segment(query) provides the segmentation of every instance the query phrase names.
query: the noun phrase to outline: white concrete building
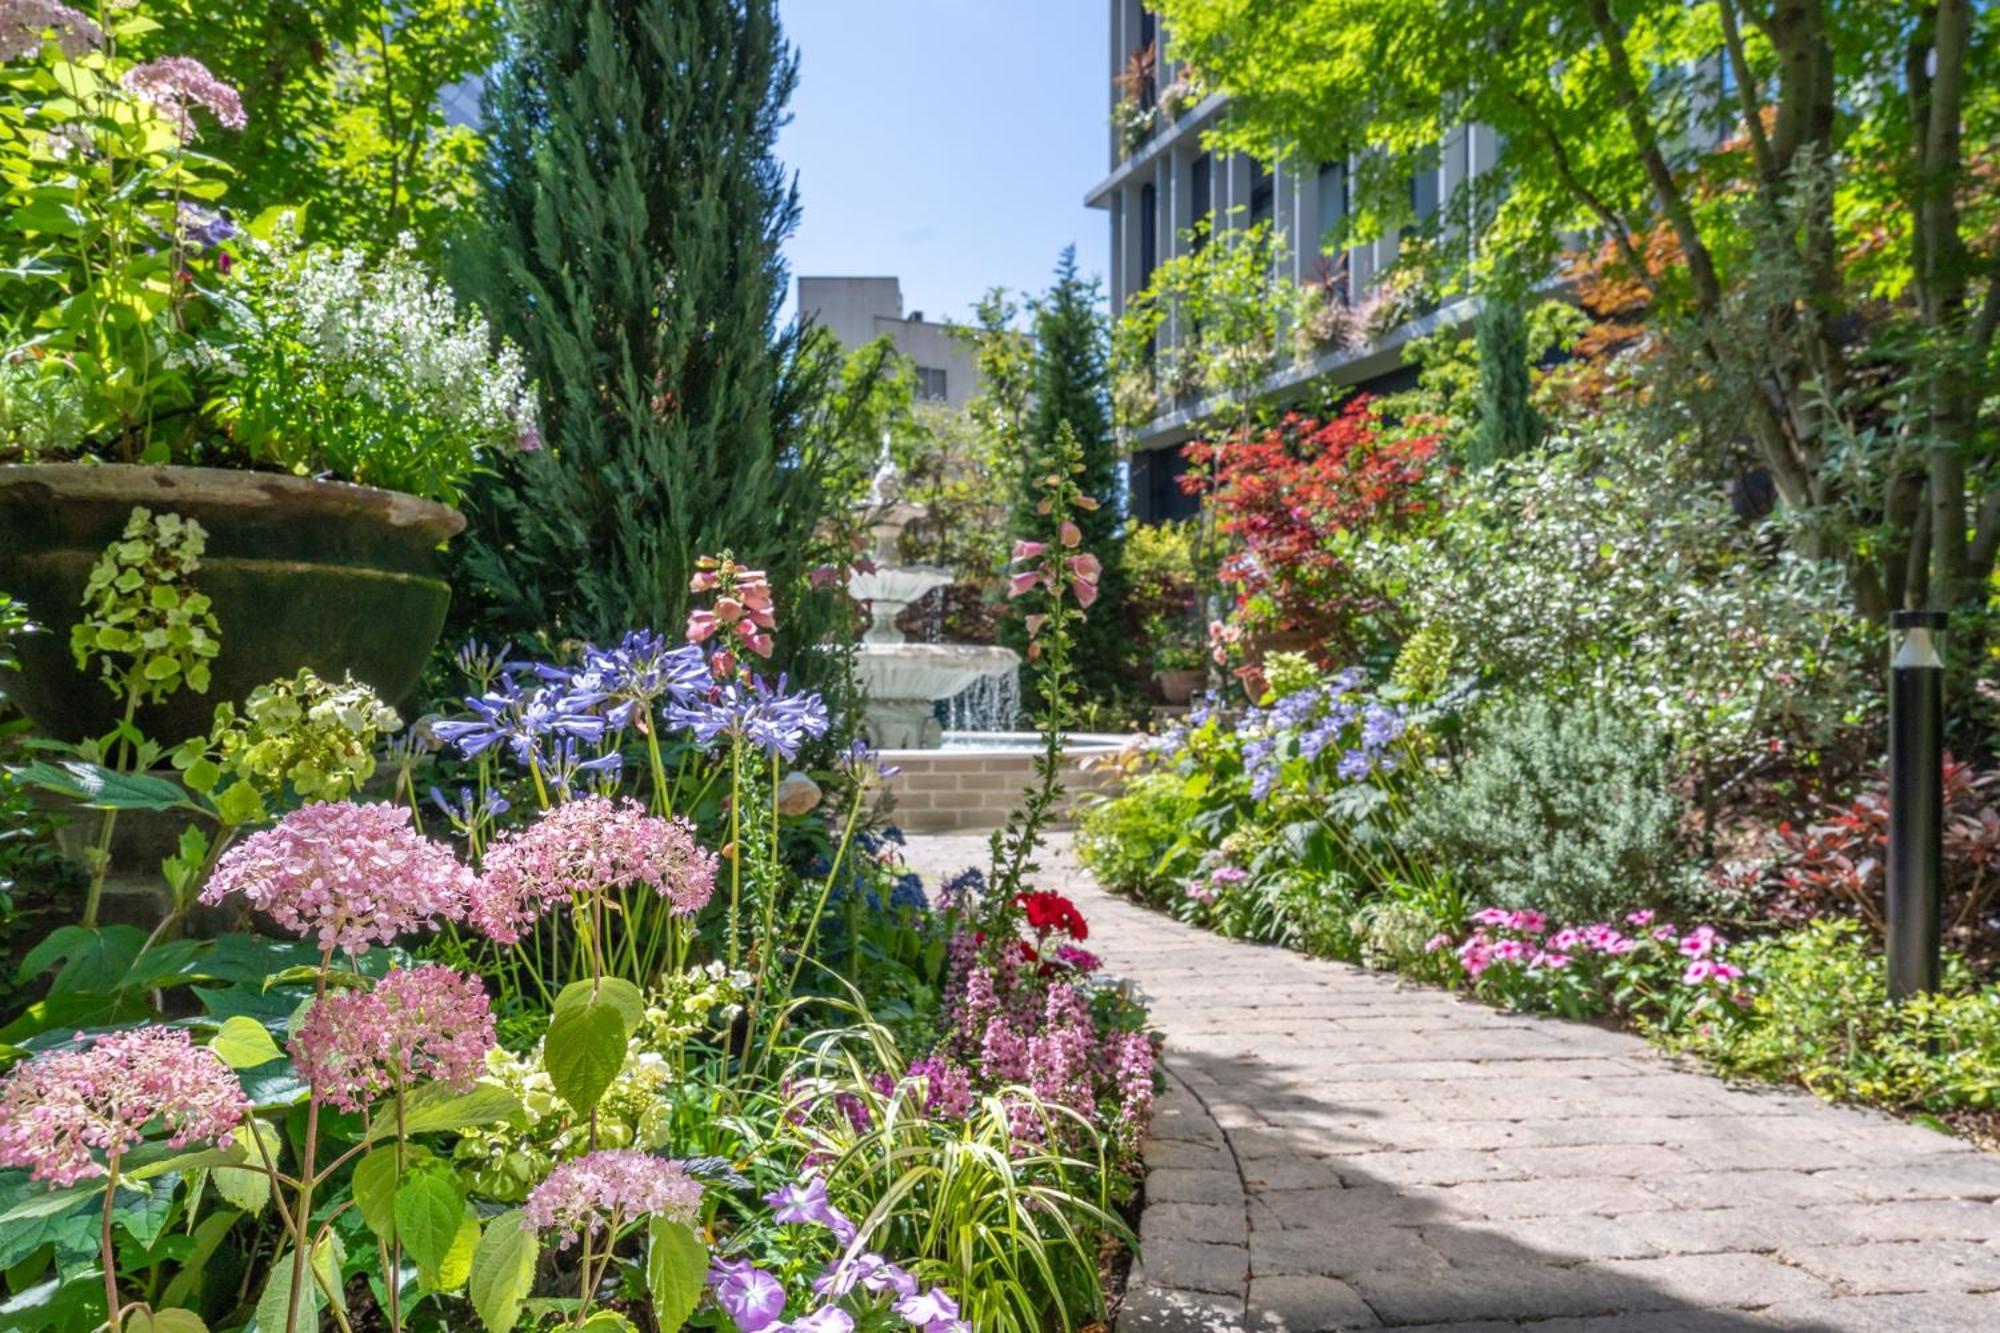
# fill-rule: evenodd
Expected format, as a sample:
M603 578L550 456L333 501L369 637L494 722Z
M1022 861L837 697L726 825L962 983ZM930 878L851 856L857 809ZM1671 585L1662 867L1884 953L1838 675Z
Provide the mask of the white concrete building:
M961 408L978 393L978 369L972 351L960 340L955 326L925 320L921 310L905 315L898 277L804 277L798 279L799 311L829 331L850 351L884 336L915 364L917 399Z
M1391 236L1336 252L1324 244L1349 209L1349 163L1286 163L1269 171L1247 156L1210 153L1202 144L1203 133L1227 113L1227 98L1215 94L1182 106L1180 72L1162 58L1169 44L1155 17L1140 0L1108 0L1110 35L1105 91L1109 173L1086 195L1088 205L1106 210L1111 231L1109 297L1114 320L1132 294L1146 288L1158 264L1185 251L1188 229L1205 216L1217 230L1269 221L1285 257L1279 279L1296 283L1341 274L1350 302L1361 302L1398 255L1399 238ZM1424 313L1359 348L1332 350L1304 364L1283 364L1266 381L1264 396L1280 400L1310 384L1402 387L1400 347L1411 338L1442 325L1469 322L1477 303L1465 299ZM1132 433L1132 512L1142 520L1182 516L1194 511L1175 483L1183 468L1179 449L1210 409L1201 401L1173 403ZM1412 205L1419 218L1435 214L1469 178L1493 165L1497 146L1493 130L1462 125L1441 142L1436 168L1411 181ZM1151 77L1142 75L1151 49Z

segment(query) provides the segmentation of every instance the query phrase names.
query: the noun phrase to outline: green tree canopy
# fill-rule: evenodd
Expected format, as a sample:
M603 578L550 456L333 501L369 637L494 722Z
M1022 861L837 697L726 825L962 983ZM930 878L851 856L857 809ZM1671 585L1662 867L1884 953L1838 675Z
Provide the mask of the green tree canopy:
M1440 143L1458 126L1476 124L1498 131L1498 165L1435 223L1479 238L1457 253L1544 274L1579 236L1604 245L1649 292L1661 319L1683 321L1693 399L1710 398L1709 432L1738 437L1768 471L1811 548L1846 561L1861 607L1975 604L2000 548L2000 492L1988 483L1994 450L1996 194L1988 187L2000 101L1993 8L1956 0L1159 0L1173 52L1234 101L1221 141L1263 155L1352 162L1356 204L1343 240L1364 240L1410 224L1409 174L1437 163Z

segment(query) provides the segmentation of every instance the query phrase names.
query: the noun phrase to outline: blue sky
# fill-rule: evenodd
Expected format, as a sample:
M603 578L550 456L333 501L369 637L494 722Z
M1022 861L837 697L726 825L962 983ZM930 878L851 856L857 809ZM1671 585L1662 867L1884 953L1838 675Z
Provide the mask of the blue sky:
M928 318L965 317L978 296L994 285L1037 291L1044 287L1062 246L1074 241L1085 273L1105 272L1108 224L1103 213L1083 207L1082 196L1107 170L1106 10L1101 0L780 0L781 17L802 64L792 123L781 138L780 155L799 175L804 219L787 252L795 284L799 275L893 275L901 278L906 310L922 310Z

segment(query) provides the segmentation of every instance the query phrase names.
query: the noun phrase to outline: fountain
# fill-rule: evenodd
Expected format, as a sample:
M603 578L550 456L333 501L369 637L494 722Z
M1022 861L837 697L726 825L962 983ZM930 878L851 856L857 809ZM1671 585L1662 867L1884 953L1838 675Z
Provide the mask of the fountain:
M899 479L885 449L867 500L875 570L849 576L849 594L869 604L871 621L857 650L857 674L868 699L863 722L870 744L879 749L937 749L943 742L943 730L936 719L937 703L969 696L968 707L955 709L954 725L968 722L990 729L998 712L1001 727L1011 726L1018 706L1018 653L996 645L908 642L895 624L902 611L929 592L954 581L945 569L899 564L899 536L922 510L902 501Z

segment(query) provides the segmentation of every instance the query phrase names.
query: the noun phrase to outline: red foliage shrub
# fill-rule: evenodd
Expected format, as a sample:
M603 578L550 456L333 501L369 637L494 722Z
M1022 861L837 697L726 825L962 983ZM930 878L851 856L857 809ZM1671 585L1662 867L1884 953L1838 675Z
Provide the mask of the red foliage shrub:
M1878 931L1883 930L1889 814L1886 783L1877 783L1845 805L1823 807L1820 818L1801 826L1783 822L1769 835L1773 855L1767 863L1725 867L1717 872L1722 883L1762 894L1766 911L1777 920L1792 924L1832 912L1858 916ZM2000 956L2000 922L1993 913L2000 904L2000 812L1993 803L1994 788L2000 787L2000 772L1982 772L1947 755L1944 776L1944 922L1948 945L1984 962Z
M1184 451L1192 466L1182 481L1189 494L1212 493L1221 531L1240 545L1222 569L1223 578L1239 587L1239 610L1255 629L1265 633L1306 635L1331 658L1352 647L1352 621L1374 608L1373 600L1352 578L1344 543L1369 531L1406 522L1429 507L1429 498L1419 485L1436 459L1438 437L1384 432L1376 406L1364 395L1351 400L1337 417L1324 421L1292 412L1272 426L1222 441L1191 443Z

